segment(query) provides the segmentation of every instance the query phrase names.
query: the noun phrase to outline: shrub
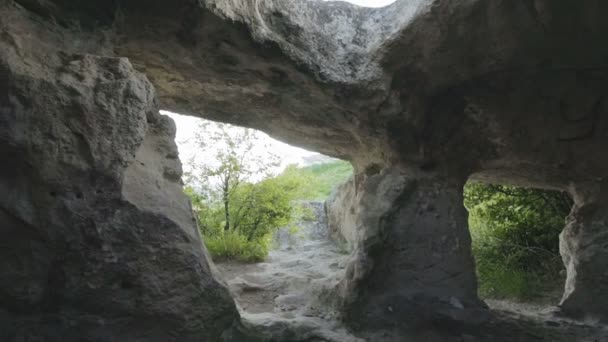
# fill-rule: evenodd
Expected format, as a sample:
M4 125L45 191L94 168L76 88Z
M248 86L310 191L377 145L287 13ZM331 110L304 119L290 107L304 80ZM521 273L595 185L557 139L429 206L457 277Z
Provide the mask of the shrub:
M247 237L234 231L223 231L219 234L204 237L204 241L207 248L216 261L223 260L237 260L245 262L255 262L262 261L267 256L270 243L270 236L264 236L254 240L248 240Z
M304 210L298 206L293 206L293 201L303 182L302 178L289 176L268 178L255 183L242 182L233 188L229 195L229 208L221 197L206 196L190 188L186 188L185 192L191 199L198 221L200 230L206 245L213 258L217 260L222 260L232 259L249 262L260 261L264 259L268 253L271 237L276 230L282 227L293 225L292 221L306 214ZM226 225L226 218L230 220ZM228 207L228 216L225 212Z

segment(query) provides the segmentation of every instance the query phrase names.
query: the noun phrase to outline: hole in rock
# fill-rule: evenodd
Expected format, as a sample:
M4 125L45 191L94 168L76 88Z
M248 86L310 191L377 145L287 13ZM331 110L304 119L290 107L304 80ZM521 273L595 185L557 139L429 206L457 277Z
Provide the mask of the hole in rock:
M572 206L572 201L568 194L564 192L473 182L469 182L464 189L464 203L469 213L469 225L472 241L472 250L475 261L478 280L479 295L491 308L532 314L541 309L558 304L563 292L566 273L559 250L559 235L565 226L565 218L569 213Z
M330 319L333 315L327 307L317 301L318 294L333 285L343 275L347 255L345 247L330 238L324 201L336 187L351 177L353 171L350 163L282 143L256 130L166 112L162 112L175 120L177 129L176 140L184 170L184 190L191 200L201 235L208 250L228 284L244 316L261 313L273 314L280 319L299 317Z
M342 2L346 2L351 3L358 6L365 7L371 7L375 8L384 7L390 5L396 1L397 0L342 0L340 1ZM323 1L330 2L337 2L341 0L339 0L325 0Z

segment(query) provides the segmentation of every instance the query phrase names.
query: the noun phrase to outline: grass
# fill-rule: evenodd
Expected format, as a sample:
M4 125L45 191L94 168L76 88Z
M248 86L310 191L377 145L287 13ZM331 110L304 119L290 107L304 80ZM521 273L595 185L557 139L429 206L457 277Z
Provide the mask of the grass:
M546 302L556 302L559 298L563 282L560 272L563 268L560 257L548 252L526 246L517 246L497 238L493 230L479 222L475 223L476 219L473 215L470 219L470 228L472 240L472 252L476 261L476 270L478 281L478 291L481 299L510 299L519 301ZM525 267L521 261L522 257L535 258L535 265L531 267Z
M353 174L353 169L350 163L346 161L335 161L335 162L320 164L316 164L298 169L303 173L308 174L310 181L305 185L306 189L303 189L303 193L306 193L308 198L302 198L309 200L325 200L338 185L345 182Z
M248 241L246 237L234 231L228 231L217 235L211 236L205 236L205 244L215 261L230 260L237 260L245 262L256 262L263 261L267 255L271 241L270 236L266 236L260 239L256 239L252 241Z
M508 256L497 257L495 256L488 256L485 251L479 251L479 248L474 246L473 253L476 254L476 269L479 282L479 286L478 290L480 298L485 299L511 299L519 301L534 302L551 302L555 303L559 299L563 285L563 278L558 271L552 272L553 267L547 267L546 269L524 270L515 263L510 261ZM548 265L552 263L550 260L546 260Z

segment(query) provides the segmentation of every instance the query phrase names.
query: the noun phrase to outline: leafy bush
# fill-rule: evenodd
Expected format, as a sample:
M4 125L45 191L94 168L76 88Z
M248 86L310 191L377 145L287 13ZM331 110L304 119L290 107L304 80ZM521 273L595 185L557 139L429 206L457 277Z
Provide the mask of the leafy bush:
M185 176L187 185L185 192L191 199L205 244L215 259L236 259L244 261L259 261L267 255L270 237L278 228L288 225L299 212L293 208L292 203L304 180L295 174L281 177L272 177L272 169L280 164L278 157L267 148L259 149L264 140L260 133L246 128L237 128L226 124L207 122L203 122L196 137L197 144L205 154L193 157L190 163L191 169Z
M262 261L267 256L270 243L270 239L269 235L264 236L253 240L248 240L247 237L235 231L222 231L216 235L207 235L204 239L206 247L216 261L221 260L237 260L245 262L255 262Z
M190 197L199 222L199 226L205 243L212 256L217 259L234 259L242 261L261 261L267 255L272 235L278 228L288 226L298 217L304 213L302 208L292 205L296 192L302 185L300 179L293 177L276 177L263 180L256 183L242 183L230 193L230 206L226 207L224 201L212 201L188 187L185 191ZM227 226L226 217L231 221ZM229 215L225 214L228 207Z
M566 194L560 192L475 183L469 183L465 188L464 204L469 211L469 223L472 240L472 249L476 262L480 296L484 298L551 299L563 285L560 273L563 267L559 251L558 237L564 225L564 217L568 215L572 202Z

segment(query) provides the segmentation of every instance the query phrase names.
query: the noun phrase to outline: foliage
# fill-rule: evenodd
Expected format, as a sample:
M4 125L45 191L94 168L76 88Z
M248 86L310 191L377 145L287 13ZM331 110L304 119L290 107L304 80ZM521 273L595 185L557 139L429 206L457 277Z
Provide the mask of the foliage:
M212 151L202 159L190 161L193 171L187 174L185 192L191 199L206 246L214 257L254 261L263 259L267 254L271 234L277 229L288 224L295 213L291 204L300 185L298 178L293 177L271 178L271 170L279 164L279 159L266 148L261 147L259 133L249 129L233 129L229 125L206 122L201 125L197 143L201 150Z
M208 250L216 260L229 259L250 262L262 261L267 256L270 243L270 238L268 236L250 241L243 235L235 231L225 231L221 230L217 235L205 235L205 244Z
M277 178L285 177L290 178L296 178L301 179L302 185L298 190L296 194L296 198L302 200L324 200L329 196L336 186L346 181L353 174L353 168L349 162L339 160L332 162L312 165L305 167L298 167L295 165L288 166L283 173L277 176Z
M245 195L241 186L246 187L245 183L257 178L269 177L271 168L279 165L278 157L267 149L261 149L262 153L254 151L255 147L261 143L261 135L255 131L247 128L235 129L231 125L206 121L201 123L196 139L198 147L202 150L213 151L202 160L190 160L194 172L186 173L186 182L199 190L201 200L212 207L208 218L211 222L202 221L203 226L217 222L217 216L218 212L223 212L223 218L224 230L229 231L232 224L237 224L242 221L242 217L230 217L234 213L241 213L243 206L247 207L252 205L251 201L257 199L255 195ZM224 206L223 211L218 210L214 204L220 203ZM234 203L234 199L241 199L241 202ZM238 231L240 227L233 227Z
M568 213L572 204L570 198L561 192L476 183L470 183L465 186L464 203L469 212L469 223L472 239L472 247L476 262L481 297L529 299L535 297L541 297L545 293L555 290L555 286L561 286L559 273L563 268L559 252L558 237L564 225L564 218Z
M236 259L244 261L260 261L267 255L272 234L280 227L287 227L288 231L295 232L299 229L293 224L299 219L305 219L311 214L298 205L294 205L295 201L301 199L318 199L325 198L339 181L349 176L352 169L348 163L338 162L327 165L316 165L306 168L299 168L293 165L289 166L279 175L273 177L272 172L280 163L278 157L271 152L268 146L262 146L263 138L259 132L244 128L235 128L226 124L205 122L200 125L199 133L196 137L197 146L207 153L189 161L191 171L186 173L186 185L185 192L190 198L207 248L215 259Z

